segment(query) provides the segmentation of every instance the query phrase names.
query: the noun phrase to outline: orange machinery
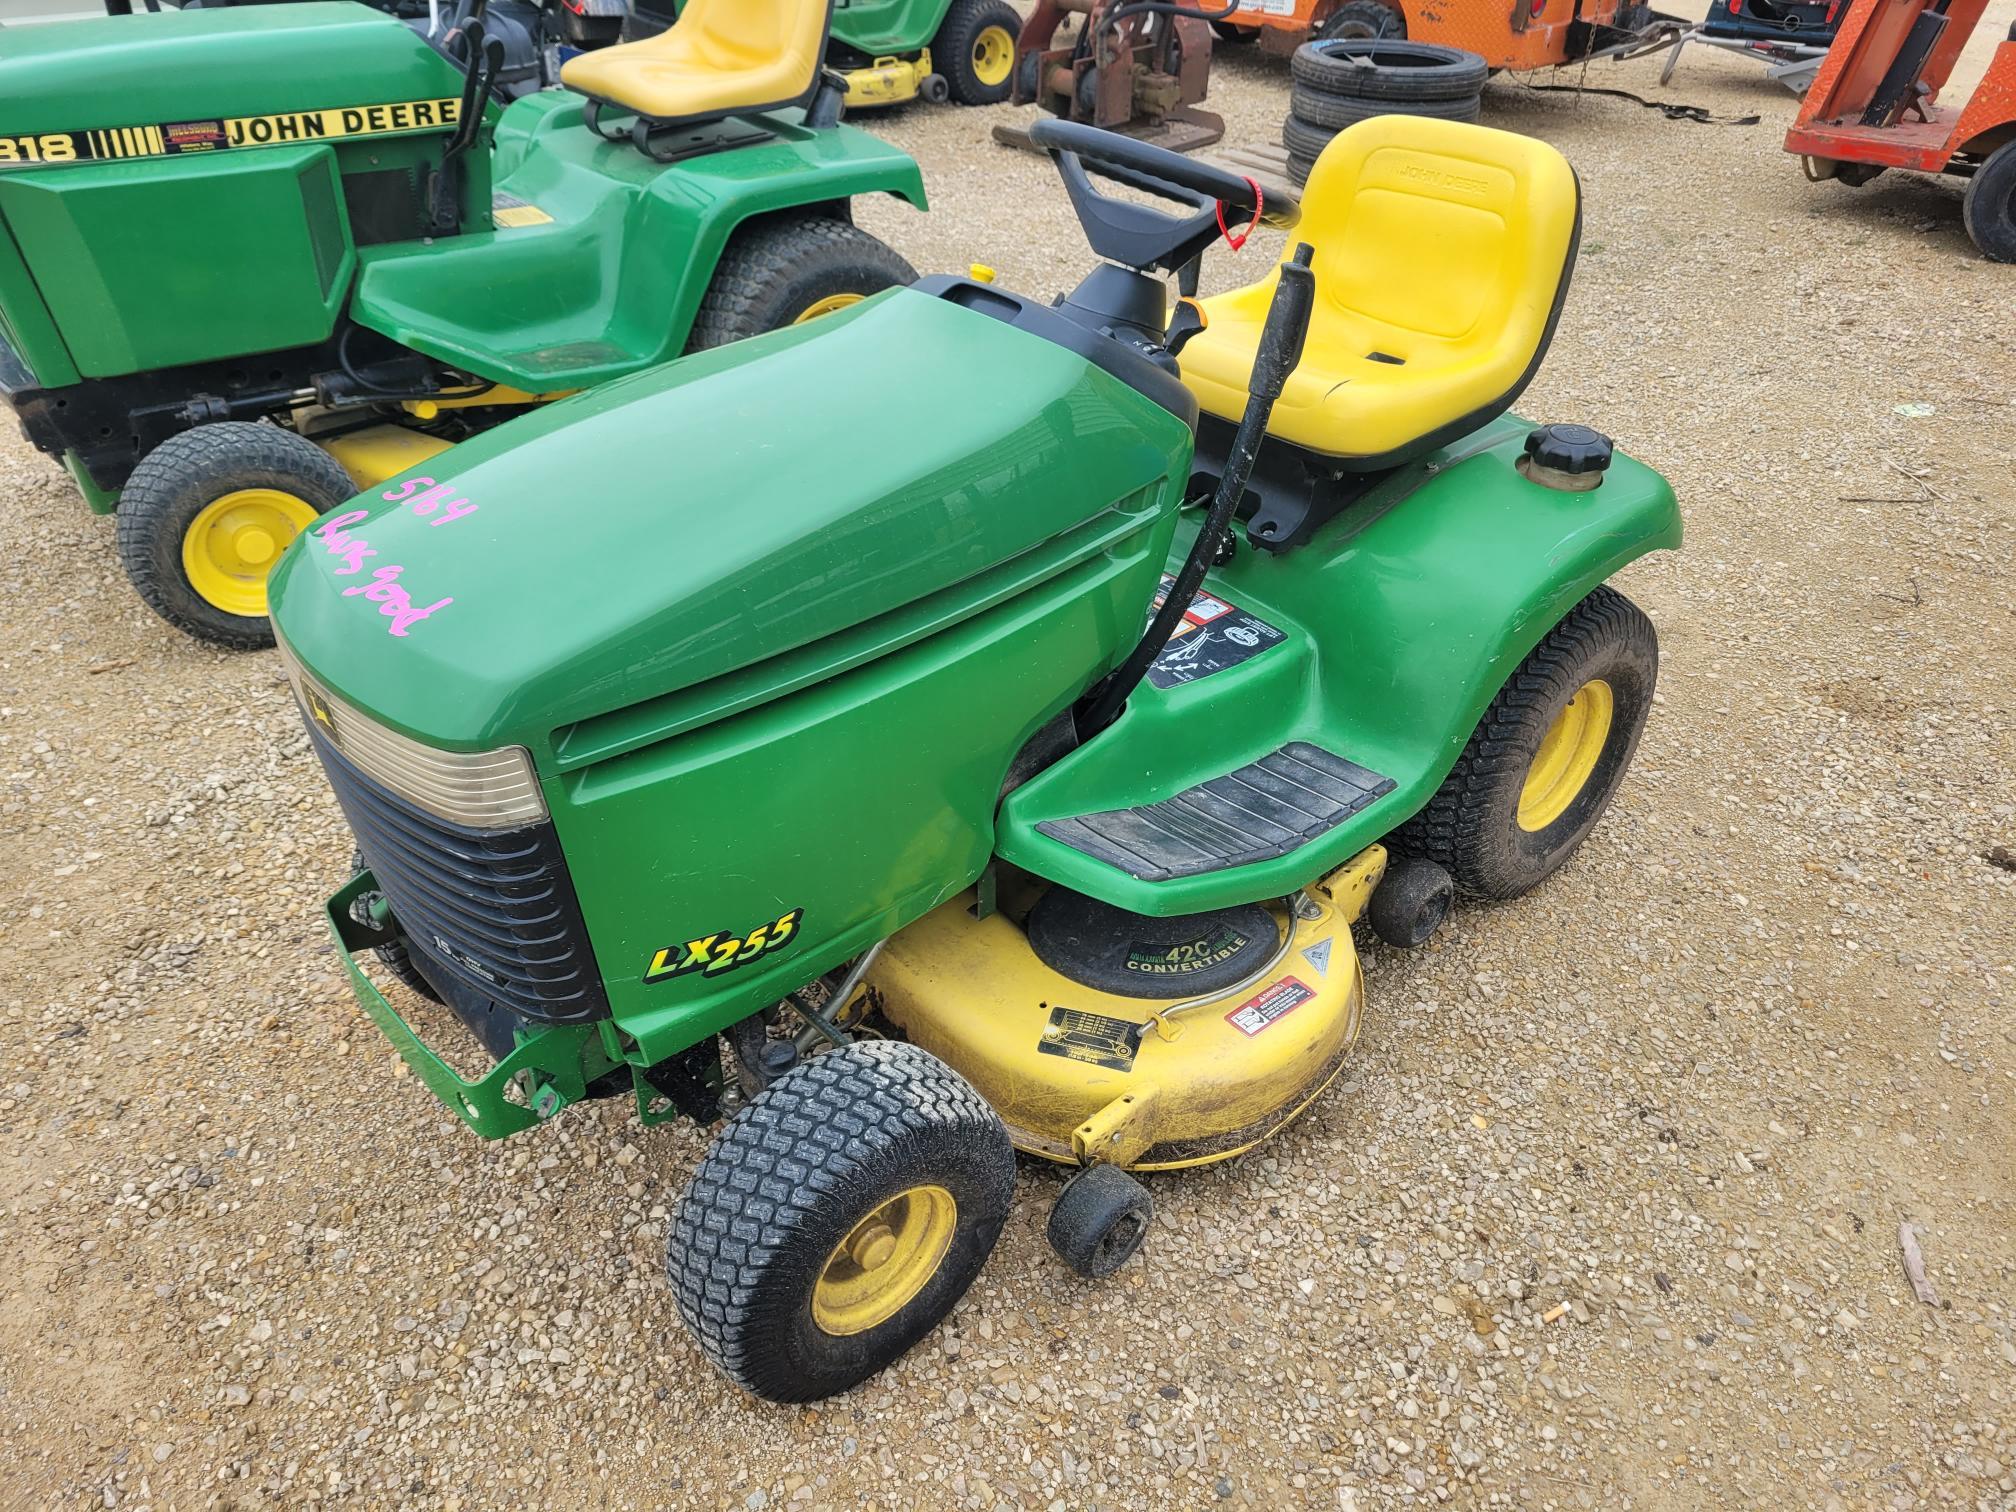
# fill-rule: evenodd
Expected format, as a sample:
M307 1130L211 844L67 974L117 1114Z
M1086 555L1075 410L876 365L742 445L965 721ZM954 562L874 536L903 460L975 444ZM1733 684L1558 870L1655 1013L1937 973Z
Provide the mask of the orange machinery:
M1860 186L1890 167L1967 177L1962 211L1967 231L1982 252L1995 261L2016 262L2016 28L1997 44L1985 76L1964 103L1944 104L1939 97L1987 6L1988 0L1856 0L1785 139L1785 149L1804 158L1808 177Z
M1248 0L1219 25L1221 32L1255 39L1266 50L1285 54L1312 38L1351 37L1401 38L1456 47L1480 55L1492 69L1531 70L1577 61L1644 32L1647 27L1661 20L1643 0Z

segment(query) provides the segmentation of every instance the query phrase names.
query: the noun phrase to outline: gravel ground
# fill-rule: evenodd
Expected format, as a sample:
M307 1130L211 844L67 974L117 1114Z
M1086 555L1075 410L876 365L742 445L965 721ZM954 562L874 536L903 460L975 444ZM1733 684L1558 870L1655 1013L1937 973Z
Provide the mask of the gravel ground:
M1624 102L1489 86L1485 119L1560 144L1586 186L1584 253L1559 337L1523 412L1596 423L1673 478L1689 520L1686 550L1636 565L1622 583L1658 621L1666 658L1660 703L1621 801L1569 871L1517 906L1466 910L1418 956L1369 949L1370 1026L1342 1085L1278 1141L1237 1164L1152 1183L1161 1214L1145 1255L1104 1286L1067 1275L1041 1237L1057 1175L1030 1167L1000 1251L949 1323L885 1378L811 1410L756 1405L720 1381L685 1339L659 1274L665 1211L703 1148L695 1128L640 1129L613 1103L578 1109L541 1134L486 1147L443 1116L349 1000L316 917L350 850L270 655L222 656L168 631L136 603L114 565L110 530L41 457L0 441L0 1289L0 1505L407 1506L1027 1506L2016 1507L2015 876L1985 855L2016 844L2016 497L2009 313L2016 272L1975 258L1950 184L1895 174L1860 192L1807 183L1777 145L1794 103L1739 59L1691 53L1670 96L1766 119L1754 128L1677 124ZM986 114L921 108L875 123L925 164L933 213L874 207L868 219L925 270L989 261L1008 283L1050 293L1087 261L1047 168L985 141ZM1213 81L1236 138L1264 140L1284 110L1285 67L1233 52ZM1918 1224L1937 1308L1914 1301L1898 1258L1900 1223ZM1215 264L1217 283L1254 276L1278 241ZM1655 93L1656 63L1592 78ZM2016 7L1998 0L1980 37L2001 36Z

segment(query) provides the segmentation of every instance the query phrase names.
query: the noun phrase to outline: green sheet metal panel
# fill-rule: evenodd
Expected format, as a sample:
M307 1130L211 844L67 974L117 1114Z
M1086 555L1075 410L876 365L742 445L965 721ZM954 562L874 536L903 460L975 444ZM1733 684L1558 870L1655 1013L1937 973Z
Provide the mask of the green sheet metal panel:
M329 336L355 268L334 151L326 145L301 145L241 153L86 163L59 171L0 174L0 213L79 374L106 377L318 342Z
M247 127L253 120L298 118L303 112L460 99L463 76L402 21L361 4L318 3L262 5L138 14L6 29L0 48L0 169L14 166L38 145L21 139L122 129L241 123L221 135L229 144L285 140L277 127ZM362 133L427 128L409 115L403 128L390 119L329 122L324 131ZM193 153L205 137L167 133L159 145ZM87 141L80 156L101 145L128 156L133 143Z

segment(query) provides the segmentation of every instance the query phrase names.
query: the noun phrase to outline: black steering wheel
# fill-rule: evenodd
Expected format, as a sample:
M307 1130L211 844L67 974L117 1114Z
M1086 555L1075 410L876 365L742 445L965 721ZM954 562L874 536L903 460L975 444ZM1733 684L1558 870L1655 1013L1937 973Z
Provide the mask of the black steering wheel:
M1299 201L1285 193L1260 195L1254 182L1231 172L1107 130L1048 116L1029 126L1030 142L1048 152L1055 161L1089 244L1100 257L1143 272L1158 268L1173 272L1194 259L1220 234L1220 222L1239 226L1255 219L1277 229L1292 229L1300 219ZM1189 215L1177 215L1103 192L1092 184L1093 175L1189 208Z

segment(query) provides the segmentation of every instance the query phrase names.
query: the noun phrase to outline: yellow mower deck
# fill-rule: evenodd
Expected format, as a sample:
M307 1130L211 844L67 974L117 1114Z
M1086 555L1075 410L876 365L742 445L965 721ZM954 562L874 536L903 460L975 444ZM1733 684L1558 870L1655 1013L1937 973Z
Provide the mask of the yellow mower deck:
M1334 1079L1358 1036L1364 985L1350 930L1386 866L1385 850L1374 845L1308 891L1293 916L1285 905L1271 911L1292 932L1265 970L1244 985L1208 999L1122 997L1080 985L1039 961L1019 926L1000 913L976 921L970 894L946 904L890 941L869 973L869 987L884 1017L971 1082L1000 1114L1018 1150L1059 1162L1164 1171L1222 1161L1250 1149L1290 1122Z
M844 75L846 86L845 104L850 108L877 107L903 103L915 98L923 91L925 81L933 71L930 50L926 48L910 56L878 56L870 65L846 71Z

